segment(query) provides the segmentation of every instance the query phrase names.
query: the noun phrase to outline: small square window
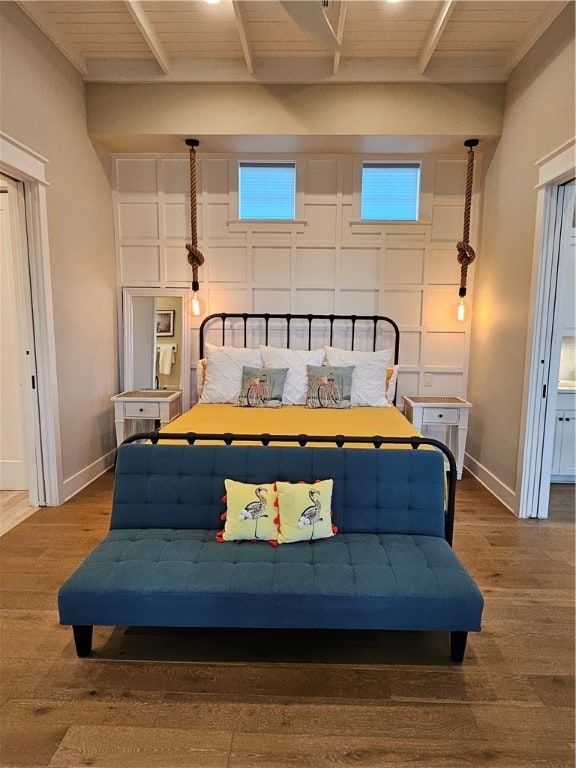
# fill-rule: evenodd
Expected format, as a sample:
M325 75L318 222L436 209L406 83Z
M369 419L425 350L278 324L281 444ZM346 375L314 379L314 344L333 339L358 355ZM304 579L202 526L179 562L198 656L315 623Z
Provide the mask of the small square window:
M420 168L419 164L364 164L362 170L361 211L361 220L368 220L416 221L418 217L419 187Z
M260 163L239 163L239 220L295 220L295 201L296 169L294 164Z

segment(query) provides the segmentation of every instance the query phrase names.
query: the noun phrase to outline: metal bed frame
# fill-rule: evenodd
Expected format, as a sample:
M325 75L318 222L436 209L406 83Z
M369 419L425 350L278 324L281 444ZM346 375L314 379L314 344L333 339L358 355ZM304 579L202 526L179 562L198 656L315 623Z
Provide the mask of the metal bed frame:
M328 331L329 344L332 345L336 323L340 332L348 328L351 332L351 350L354 350L358 322L372 327L372 352L377 350L378 331L384 326L388 332L392 331L394 338L394 364L398 364L400 333L398 325L389 317L377 315L342 315L330 314L324 315L302 314L238 313L223 313L210 314L201 323L199 331L199 346L200 358L204 357L205 336L220 325L223 346L226 342L227 335L237 332L238 328L230 327L230 322L240 321L243 333L243 346L246 347L249 327L251 331L263 335L263 343L268 344L271 320L285 322L286 348L290 348L290 339L297 324L306 328L307 323L308 350L312 349L312 330L314 322L321 322L329 326Z

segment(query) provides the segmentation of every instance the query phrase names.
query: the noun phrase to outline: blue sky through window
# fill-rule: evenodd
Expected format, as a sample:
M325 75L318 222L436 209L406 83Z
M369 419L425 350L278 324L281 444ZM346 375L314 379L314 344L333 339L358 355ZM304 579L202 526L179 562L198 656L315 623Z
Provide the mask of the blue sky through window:
M419 181L420 169L418 164L364 164L362 171L361 220L417 220L418 216Z
M295 202L296 170L294 164L279 164L269 163L263 164L239 163L239 219L290 220L295 220Z

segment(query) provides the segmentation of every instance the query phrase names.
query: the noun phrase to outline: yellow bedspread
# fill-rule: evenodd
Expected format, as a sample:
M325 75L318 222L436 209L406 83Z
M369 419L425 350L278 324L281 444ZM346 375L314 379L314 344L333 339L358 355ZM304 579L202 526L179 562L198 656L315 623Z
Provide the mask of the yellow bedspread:
M306 434L310 435L383 436L408 437L420 434L396 407L379 408L373 407L359 407L348 409L310 409L303 406L284 406L280 408L243 408L228 404L198 404L162 428L161 432L180 433L184 432L253 434L290 435ZM356 447L373 447L368 444L350 444ZM316 445L310 441L309 446ZM323 444L326 448L331 444Z

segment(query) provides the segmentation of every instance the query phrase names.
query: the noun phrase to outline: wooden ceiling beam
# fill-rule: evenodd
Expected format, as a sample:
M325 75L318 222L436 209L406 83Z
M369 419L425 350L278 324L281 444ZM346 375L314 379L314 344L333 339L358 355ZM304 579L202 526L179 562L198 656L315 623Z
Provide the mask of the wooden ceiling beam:
M159 39L150 21L139 0L124 0L126 6L131 16L145 40L149 48L161 69L164 74L169 74L170 70L170 65L169 60Z
M445 0L435 20L430 33L420 53L418 70L420 74L424 74L435 51L456 4L456 0Z
M251 76L254 72L254 65L247 29L247 25L241 3L239 0L233 0L232 4L237 28L240 39L247 71Z
M333 63L333 73L334 75L338 74L341 60L341 46L343 37L347 6L347 0L340 0L339 12L336 32L336 36L339 47L335 52Z

